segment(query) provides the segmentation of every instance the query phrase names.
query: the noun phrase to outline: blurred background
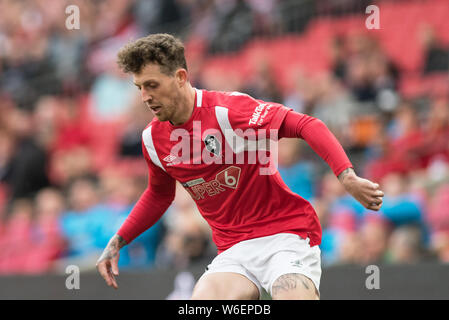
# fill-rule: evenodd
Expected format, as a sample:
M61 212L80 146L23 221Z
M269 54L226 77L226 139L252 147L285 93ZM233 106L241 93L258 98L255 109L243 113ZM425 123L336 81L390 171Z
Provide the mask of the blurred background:
M385 193L384 204L379 214L367 211L346 193L328 167L302 140L282 139L279 149L279 169L288 187L314 204L323 228L322 259L324 268L375 264L404 266L428 264L443 266L449 262L449 2L445 0L151 0L89 0L66 1L30 0L0 0L0 283L21 275L43 278L63 274L67 265L76 265L84 272L95 271L95 263L111 236L116 232L147 185L147 168L141 153L141 132L151 119L129 77L118 70L115 62L118 49L129 41L150 33L165 32L174 34L184 40L191 83L198 88L244 92L263 100L276 102L323 120L344 146L359 175L380 183ZM197 266L203 268L217 254L207 226L184 188L178 188L175 201L160 221L121 251L120 269L134 273L167 270L182 271ZM75 3L80 11L80 28L71 30L66 27L66 7ZM379 6L380 29L367 29L365 22L370 15L364 12L370 3ZM180 281L188 287L193 279L182 272Z

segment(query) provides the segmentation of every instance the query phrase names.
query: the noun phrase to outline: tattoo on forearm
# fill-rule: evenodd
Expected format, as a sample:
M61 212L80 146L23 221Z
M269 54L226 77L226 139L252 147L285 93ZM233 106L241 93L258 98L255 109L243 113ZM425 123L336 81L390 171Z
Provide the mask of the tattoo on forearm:
M118 253L121 248L126 245L126 241L120 236L116 234L112 237L99 259L99 261L101 261L107 259L111 259L115 257Z
M354 173L354 169L352 168L348 168L346 169L338 175L338 179L341 181L343 181L344 177L350 173L352 173L350 172Z

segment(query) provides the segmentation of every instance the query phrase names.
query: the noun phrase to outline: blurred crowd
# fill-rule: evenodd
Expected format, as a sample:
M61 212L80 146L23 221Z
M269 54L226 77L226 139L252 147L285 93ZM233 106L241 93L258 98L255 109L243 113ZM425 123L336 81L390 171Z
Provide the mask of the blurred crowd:
M0 0L0 274L62 272L67 265L75 264L84 269L91 269L112 235L116 232L147 185L147 169L141 154L141 132L151 119L129 77L120 72L115 63L117 50L130 39L153 32L175 32L185 40L188 58L190 43L202 43L204 56L237 51L254 37L286 32L300 32L307 24L292 26L285 17L289 10L282 0L181 0L127 1L117 0L75 1L80 10L81 26L79 30L68 30L65 23L69 1L57 1L49 5L47 0ZM261 64L250 79L227 82L227 89L244 92L267 101L274 101L323 120L342 143L360 176L379 182L385 194L384 205L380 213L368 212L346 193L328 167L302 140L284 139L279 142L279 172L292 190L313 203L323 227L322 256L324 265L344 263L412 263L429 259L449 263L449 90L439 90L420 97L405 98L398 88L403 70L385 52L379 42L365 34L334 37L329 46L330 69L323 73L311 74L297 70L293 90L286 91L279 85L268 64ZM160 221L121 251L120 266L124 268L184 268L197 261L210 258L216 253L208 227L185 190L178 185L176 199ZM431 28L423 27L420 39L425 60L420 71L424 75L445 74L443 87L448 85L449 48L439 40ZM203 72L197 56L189 66L194 86L207 89L223 89ZM324 7L332 5L332 1L316 1Z

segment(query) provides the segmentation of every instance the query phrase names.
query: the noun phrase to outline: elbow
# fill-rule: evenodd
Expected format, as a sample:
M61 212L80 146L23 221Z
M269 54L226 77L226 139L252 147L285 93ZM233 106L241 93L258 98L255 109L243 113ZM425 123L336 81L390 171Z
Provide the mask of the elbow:
M308 122L304 125L299 135L303 137L303 138L312 137L318 134L329 131L329 130L325 123L321 120L317 118L311 117L310 117Z

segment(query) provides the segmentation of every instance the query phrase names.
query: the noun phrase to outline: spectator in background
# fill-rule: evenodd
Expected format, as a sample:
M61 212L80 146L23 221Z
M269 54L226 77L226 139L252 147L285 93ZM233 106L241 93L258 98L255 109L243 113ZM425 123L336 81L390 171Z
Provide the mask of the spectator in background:
M116 120L120 117L126 114L127 111L136 94L136 89L129 80L128 76L119 71L118 67L113 60L110 60L108 71L100 74L95 80L92 87L92 99L93 106L91 110L92 114L90 115L97 121L107 121Z
M238 50L254 35L254 14L248 4L243 0L228 0L226 1L215 1L215 5L216 11L215 15L216 25L216 31L211 41L209 48L210 52L226 52Z
M330 53L331 65L332 74L338 79L342 81L346 79L347 74L346 55L345 38L342 36L337 36L332 38L330 46Z
M70 30L65 27L65 23L58 23L49 35L48 52L49 60L54 67L55 75L60 83L64 91L71 91L75 90L79 91L85 88L85 82L78 81L86 74L85 66L83 62L86 58L87 46L87 40L84 34Z
M407 174L409 171L422 169L426 166L423 151L426 147L425 134L421 126L418 112L412 104L404 100L396 110L391 121L378 131L379 133L373 142L368 148L365 154L366 161L366 165L365 169L369 177L376 177L379 181L389 173L398 173Z
M315 105L318 99L320 94L319 89L319 84L320 80L316 75L307 73L302 70L295 70L293 73L293 78L294 86L292 91L287 94L284 98L284 105L294 109L296 111L301 113L312 114L314 111Z
M394 63L387 57L380 47L378 42L374 39L365 34L357 33L346 37L343 44L342 39L338 37L334 41L332 53L333 72L338 77L344 77L344 82L348 87L358 102L372 102L376 103L378 108L389 111L395 107L395 90L397 86L398 76L398 70ZM393 101L389 101L385 102L385 94L392 96Z
M29 265L30 271L37 273L52 271L57 260L63 255L66 244L65 240L62 235L62 231L59 224L60 216L65 209L65 201L62 193L56 189L48 188L40 190L35 199L35 212L33 236L34 245L29 257Z
M51 121L55 130L53 140L50 146L50 152L63 151L68 151L80 147L88 147L91 142L90 129L86 123L88 120L83 113L78 99L69 97L59 96L53 102L53 97L50 97L50 101L44 101L42 107L51 109L47 112L53 113ZM50 106L46 106L47 102Z
M315 196L315 172L313 164L310 162L305 161L301 159L301 141L297 139L281 139L278 144L279 172L281 175L283 180L292 191L310 202Z
M292 10L290 5L287 5L281 8L280 9L280 22L282 25L282 29L286 32L303 32L306 28L317 12L317 0L304 0L299 3L299 10Z
M73 181L68 191L70 208L60 218L60 223L63 235L67 242L67 251L64 258L59 261L59 265L63 266L69 263L75 264L84 269L95 268L95 262L101 249L106 245L110 237L114 234L117 227L121 225L128 215L145 186L140 180L120 173L117 169L112 168L102 172L100 182L86 177L79 177ZM126 268L148 268L152 266L155 258L155 253L161 237L161 224L156 224L144 233L131 245L121 252L122 261L120 265Z
M265 101L281 103L281 94L277 84L268 63L265 61L260 61L257 63L255 63L255 70L251 78L246 87L242 91L261 100Z
M5 221L5 224L0 244L1 251L0 256L0 273L4 274L16 272L21 273L25 264L26 256L31 247L31 230L32 208L30 200L18 199L13 202L8 217Z
M329 74L323 74L317 78L315 86L319 92L312 114L324 122L334 134L343 146L349 146L347 145L355 140L351 141L350 130L351 125L357 115L358 107L352 96L344 86L341 80Z
M410 192L407 187L409 184L406 178L399 174L391 173L384 178L381 183L386 193L385 200L385 204L381 211L382 216L395 226L410 225L421 225L423 222L423 209L419 198Z
M323 263L328 265L341 262L348 263L356 263L360 261L358 247L360 243L357 232L359 226L359 222L365 211L363 207L349 197L345 192L341 185L332 173L328 172L323 177L317 198L314 203L317 207L317 211L323 231L321 247Z
M127 118L126 122L125 127L119 141L119 152L120 156L124 157L128 157L141 158L142 154L142 145L141 136L143 131L147 125L151 122L152 118L152 114L148 113L145 107L141 103L140 97L136 96L133 101L127 113Z
M422 72L426 75L436 72L447 72L449 69L449 49L441 45L438 40L434 29L429 25L425 24L421 26L419 36L423 47L424 55L424 63Z
M47 154L49 154L53 151L55 142L58 136L58 131L61 119L60 115L64 108L60 106L59 100L59 96L42 96L36 103L33 113L33 118L35 135L36 139L40 142Z
M429 112L423 128L425 137L422 148L423 152L423 160L426 166L429 166L434 160L443 159L447 164L449 161L449 146L448 142L449 134L449 97L438 97L432 100Z
M176 196L173 204L163 218L167 229L167 232L162 243L159 247L156 257L156 266L164 268L173 268L182 269L193 263L212 257L216 250L211 242L211 237L210 230L205 220L201 216L195 204L185 189L178 183L177 185Z
M6 220L4 228L3 236L0 240L0 274L23 273L32 273L46 271L39 268L34 270L33 258L34 250L37 249L36 241L40 239L35 238L33 223L33 210L32 201L25 199L17 199L12 203L10 212Z
M386 262L386 251L388 247L388 241L392 228L388 221L381 216L371 213L367 213L363 218L363 220L359 230L361 252L360 253L360 261L356 261L360 264L366 265L376 263Z
M3 134L3 147L6 153L2 161L3 173L1 180L5 182L10 192L11 199L14 199L34 196L37 191L49 185L46 166L47 160L47 155L42 146L37 143L33 136L33 125L30 112L14 108L2 114L5 118L4 127L9 134Z
M53 183L63 188L68 187L72 181L79 177L93 174L93 159L92 161L93 154L87 147L79 146L80 147L75 147L68 150L60 150L53 153L51 161L51 178Z
M422 260L423 256L423 241L421 231L418 226L407 225L397 228L393 230L389 240L387 255L387 261L391 263L408 263L406 264L416 263Z
M139 0L134 4L134 8L133 10L139 26L143 34L166 32L179 32L179 29L175 28L172 30L169 29L171 23L174 27L178 21L182 21L182 19L188 17L185 11L188 10L188 1L170 0L155 0L151 1ZM187 25L189 21L185 23Z
M278 5L277 7L277 0L246 0L246 4L250 7L254 15L254 29L255 36L260 35L269 35L277 31L281 28L281 18Z
M115 167L106 168L100 172L100 188L102 195L102 202L109 212L108 220L102 221L102 233L96 236L105 247L109 240L123 223L131 211L138 199L141 193L145 190L147 182L145 178L130 175L130 170L126 166L122 169ZM151 268L154 264L157 248L163 235L163 230L162 223L159 222L143 233L128 246L121 251L120 267L129 268ZM117 217L111 219L111 215Z
M0 86L6 92L11 95L21 108L32 110L34 103L41 94L48 94L56 92L61 88L55 73L55 68L52 64L48 54L48 25L39 4L34 1L25 1L13 3L9 1L5 5L5 12L0 19L6 22L5 32L6 36L4 49L0 54L4 58L3 73L0 82Z
M320 246L322 253L323 263L329 265L339 263L359 263L360 259L360 240L357 232L358 226L357 219L353 212L347 209L342 208L329 214L326 221L326 226L323 231L322 242Z
M415 107L409 101L403 101L396 110L389 129L389 137L392 145L391 152L392 154L391 159L403 167L400 172L405 172L423 168L423 165L421 157L421 151L424 140L424 134L421 127L419 115Z
M432 250L436 255L440 261L449 262L449 183L443 183L436 191L431 200L426 218L427 223L429 224L431 235L431 242L430 246Z
M97 183L93 179L85 177L80 177L73 181L68 190L69 210L63 213L60 219L61 227L64 237L68 240L67 257L81 268L93 268L95 265L95 260L105 240L100 236L104 234L103 228L104 222L111 218L111 211L100 203Z
M12 161L14 153L14 147L15 149L14 142L15 142L13 137L8 131L0 129L0 182L4 183L8 174L9 174L10 168L12 164Z

